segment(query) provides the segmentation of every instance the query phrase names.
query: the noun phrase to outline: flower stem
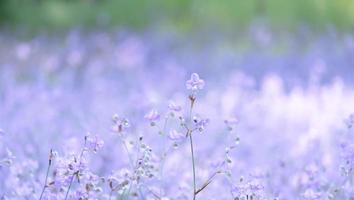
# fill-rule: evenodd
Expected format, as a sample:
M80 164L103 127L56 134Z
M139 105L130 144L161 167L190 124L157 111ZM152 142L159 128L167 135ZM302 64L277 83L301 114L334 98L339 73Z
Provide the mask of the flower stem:
M189 136L190 140L190 144L192 159L193 176L193 200L197 199L196 198L196 180L195 165L194 153L193 142L192 135L190 131Z
M39 200L41 200L43 196L44 192L47 187L48 175L49 175L50 163L51 165L50 161L49 164L47 168L47 172L45 178L43 188L41 193L41 197L40 195Z
M66 193L65 200L67 200L69 192L71 188L74 178L76 174L76 171L72 176L70 182Z
M194 150L193 143L192 130L188 129L188 133L190 141L190 145L192 161L193 177L193 200L197 199L196 198L196 174L195 165ZM189 116L190 123L192 124L192 112L195 100L195 98L192 94L189 98L191 100Z
M68 196L69 193L74 179L76 175L78 179L78 177L80 172L80 170L79 168L76 172L75 171L71 177L71 179L66 193L65 200L67 200ZM84 146L80 154L79 160L79 164L80 166L82 162L82 158L84 154L84 153L86 150L87 141L87 137L85 135L85 141Z
M41 200L45 191L45 190L47 187L47 182L49 174L50 168L52 161L52 151L51 149L49 157L49 161L47 169L46 174L44 185L40 196L39 200Z
M120 138L121 142L123 147L126 152L127 156L129 160L129 164L132 169L134 169L134 162L131 155L127 145L124 139L122 138Z

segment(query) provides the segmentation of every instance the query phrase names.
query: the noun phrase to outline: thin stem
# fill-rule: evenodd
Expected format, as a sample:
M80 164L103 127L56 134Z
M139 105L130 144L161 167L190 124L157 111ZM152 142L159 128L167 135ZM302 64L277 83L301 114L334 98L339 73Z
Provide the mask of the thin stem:
M50 168L52 161L52 150L50 150L49 161L48 160L48 165L47 169L46 174L44 185L40 196L39 200L41 200L45 191L45 190L47 187L47 182L49 174Z
M67 200L69 192L71 188L73 181L76 175L77 176L78 176L80 172L80 168L75 172L74 172L72 176L71 175L71 179L66 193L65 200ZM84 146L80 154L79 161L79 168L81 164L83 155L86 150L87 138L85 135L85 139Z
M79 171L78 171L74 173L71 178L68 188L66 193L65 200L67 200L68 196L70 190L75 176Z
M162 193L164 183L163 179L164 173L164 166L166 159L166 155L168 151L168 146L166 149L167 140L166 133L168 121L169 117L167 116L165 119L162 131L163 140L163 147L160 165L160 181L161 186L160 189L160 193Z
M193 200L197 199L196 198L196 180L195 165L194 153L193 142L192 135L190 131L189 136L190 140L190 144L192 159L193 175Z
M121 137L120 139L122 144L125 151L126 151L128 159L129 159L129 164L133 170L134 166L134 162L131 156L130 152L126 143Z
M111 199L113 192L113 188L110 192L109 196L109 200L111 200Z
M190 141L190 145L192 160L193 178L193 200L197 199L196 198L196 174L195 165L194 150L193 143L192 130L188 129L187 133L189 136ZM192 123L192 112L195 100L195 98L192 94L189 98L191 100L189 116L190 123Z
M45 190L47 187L47 181L49 173L50 165L48 165L45 179L44 185L40 196L39 200L41 200L45 191Z
M130 196L131 188L132 188L132 184L130 182L128 190L127 194L128 192L128 198ZM126 189L124 192L124 196L126 191Z
M213 180L218 173L222 173L219 171L217 171L211 175L203 185L202 187L195 192L195 196L196 195L200 192L204 190Z

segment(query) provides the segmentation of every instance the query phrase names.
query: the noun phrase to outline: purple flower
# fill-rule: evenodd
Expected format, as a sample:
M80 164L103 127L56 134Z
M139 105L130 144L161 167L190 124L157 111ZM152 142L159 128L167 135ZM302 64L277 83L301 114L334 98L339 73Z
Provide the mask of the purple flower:
M123 132L130 127L130 123L129 123L128 119L119 117L116 113L112 118L113 122L114 123L112 127L112 131L117 133L121 133Z
M205 118L204 119L197 116L196 115L193 119L193 121L195 124L195 128L201 132L202 132L209 123L209 119Z
M200 79L198 74L197 73L193 73L191 76L191 79L186 82L186 86L188 90L196 91L199 90L203 89L205 84L204 80Z
M168 107L170 111L175 112L180 112L182 109L183 108L175 103L176 102L170 101Z
M143 117L148 120L149 120L152 126L154 126L156 123L160 118L160 115L156 110L152 110Z
M104 141L100 139L99 139L97 135L93 136L92 137L89 133L86 137L86 142L87 148L91 151L95 152L95 153L100 149L103 147L104 143Z
M177 130L174 130L170 131L168 136L170 140L174 141L175 142L179 142L183 141L186 137L185 134L184 134L180 132L175 131Z
M306 200L315 200L322 199L321 196L321 194L317 192L316 192L312 189L307 189L302 195L302 197Z

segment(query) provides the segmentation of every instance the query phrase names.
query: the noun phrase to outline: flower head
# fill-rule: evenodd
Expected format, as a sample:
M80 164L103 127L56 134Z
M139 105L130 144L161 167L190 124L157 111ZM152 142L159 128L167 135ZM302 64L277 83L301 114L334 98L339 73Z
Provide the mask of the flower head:
M156 110L152 110L143 117L148 120L149 120L152 126L154 126L156 123L160 118L160 115Z
M307 189L302 195L302 197L306 200L313 200L322 199L322 198L320 193L315 191L312 189Z
M186 82L186 86L188 90L196 91L199 90L203 89L205 84L204 80L200 79L198 74L197 73L193 73L191 76L191 79Z
M175 142L179 142L183 141L186 137L185 134L184 134L180 132L175 131L177 130L174 130L170 131L168 136L170 140L174 141Z
M114 132L121 133L123 132L130 127L130 123L129 123L128 119L119 117L116 113L115 116L114 114L112 118L114 125L113 123L112 130Z
M87 148L91 151L95 152L95 153L100 149L103 147L104 143L104 141L100 139L99 139L97 135L93 136L92 137L89 133L86 137L86 142Z
M176 102L170 101L168 107L170 111L175 112L180 112L182 109L183 108L175 103Z
M195 123L195 128L201 132L202 132L209 123L209 119L205 118L200 118L202 117L195 116L193 119L194 125Z

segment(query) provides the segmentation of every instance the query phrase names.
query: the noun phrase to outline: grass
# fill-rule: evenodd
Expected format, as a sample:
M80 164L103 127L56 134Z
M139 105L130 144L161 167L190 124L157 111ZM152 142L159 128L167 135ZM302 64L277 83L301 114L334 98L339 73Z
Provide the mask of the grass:
M218 1L210 0L121 0L3 0L0 4L0 18L1 22L9 27L23 26L35 30L48 29L59 30L78 26L87 27L95 27L98 25L104 25L108 27L123 26L135 29L141 29L153 24L166 24L176 26L185 29L208 26L217 26L221 28L227 28L236 29L248 24L256 19L262 18L274 26L285 27L289 28L304 24L317 29L325 28L329 25L333 25L339 29L349 30L353 30L354 20L354 1L350 0L261 0L222 0Z

